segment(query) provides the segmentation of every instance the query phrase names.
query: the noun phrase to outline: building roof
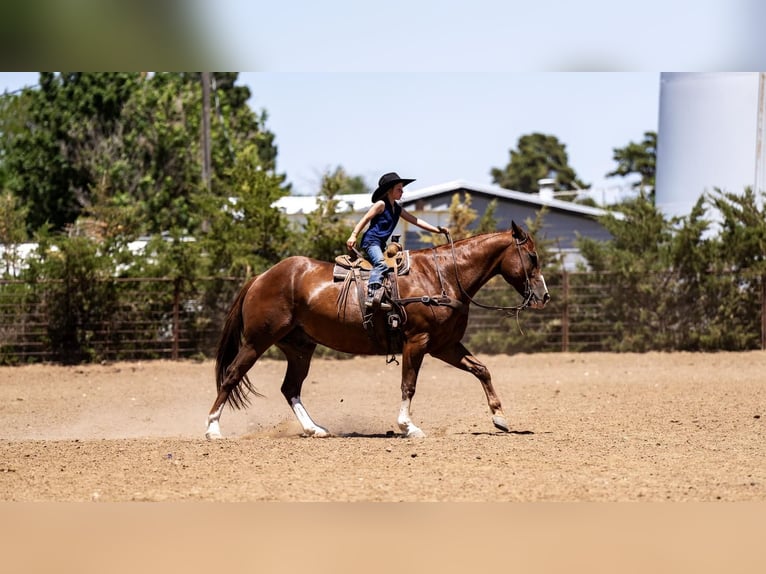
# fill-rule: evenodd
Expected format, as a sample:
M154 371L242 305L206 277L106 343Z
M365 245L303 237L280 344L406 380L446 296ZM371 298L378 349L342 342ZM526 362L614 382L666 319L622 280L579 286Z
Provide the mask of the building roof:
M442 194L455 192L462 190L469 192L485 194L538 207L543 207L595 218L607 215L607 211L603 209L574 203L553 198L547 198L539 195L508 190L498 186L474 183L459 179L415 190L406 190L400 203L408 205ZM312 213L316 208L317 202L317 196L287 196L277 200L276 205L288 215ZM349 194L336 197L340 202L339 211L360 212L366 211L371 204L371 194ZM431 207L435 209L449 209L448 203L445 207Z
M463 190L476 193L482 193L518 202L531 204L541 207L545 207L593 217L598 217L606 215L607 211L603 209L574 203L553 198L546 198L538 194L519 192L492 185L474 183L463 180L455 180L431 186L415 191L407 192L400 203L410 204L440 194Z

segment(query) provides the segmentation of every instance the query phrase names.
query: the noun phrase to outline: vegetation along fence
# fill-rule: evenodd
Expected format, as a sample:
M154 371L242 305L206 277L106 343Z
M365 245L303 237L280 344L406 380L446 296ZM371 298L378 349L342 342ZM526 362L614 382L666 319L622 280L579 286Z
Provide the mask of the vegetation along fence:
M213 354L225 314L242 281L229 279L198 280L191 284L181 280L154 278L139 279L116 279L89 285L87 293L71 292L64 281L29 283L17 281L0 281L0 363L7 364L42 361L52 361L67 364L111 360L202 358Z
M637 285L624 277L586 273L563 273L546 276L552 299L544 310L526 310L516 316L473 306L464 342L474 353L497 353L571 351L735 350L766 348L766 282L756 278L750 281L740 276L721 277L720 298L696 293L691 285L680 286L660 275ZM99 281L87 286L85 293L62 281L36 282L0 281L0 364L52 361L65 364L117 360L201 358L213 355L227 309L244 281L230 278L196 280L192 283L177 279L148 278ZM522 298L498 277L478 293L476 300L489 305L517 305Z

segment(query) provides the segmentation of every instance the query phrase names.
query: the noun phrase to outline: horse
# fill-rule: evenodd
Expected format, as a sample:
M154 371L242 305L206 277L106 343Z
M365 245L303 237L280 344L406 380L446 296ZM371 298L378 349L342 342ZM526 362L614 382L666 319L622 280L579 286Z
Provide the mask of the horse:
M374 310L374 329L364 325L365 310L363 300L343 296L344 284L333 280L334 263L295 255L285 259L245 283L227 313L217 349L215 366L217 395L207 418L207 439L222 438L219 420L226 403L237 410L248 407L251 394L258 394L246 373L270 347L275 345L285 354L287 365L281 391L308 437L329 437L331 433L312 419L301 401L302 385L308 374L313 353L319 344L344 353L363 355L388 355L386 315L380 309ZM498 274L524 298L522 305L513 308L489 307L496 309L542 308L550 299L532 236L513 221L509 230L478 235L453 242L448 233L448 244L411 251L409 273L395 278L399 294L390 301L401 313L400 337L402 401L396 421L405 438L423 438L426 434L411 421L410 408L415 393L418 374L426 354L474 375L483 387L495 428L510 433L500 400L494 389L489 371L461 342L467 326L469 305L473 303L485 307L473 299L481 287Z

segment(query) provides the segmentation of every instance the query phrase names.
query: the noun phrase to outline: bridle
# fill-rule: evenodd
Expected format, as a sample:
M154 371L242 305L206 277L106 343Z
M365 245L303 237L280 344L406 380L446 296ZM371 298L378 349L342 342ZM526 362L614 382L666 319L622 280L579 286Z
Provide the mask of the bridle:
M528 240L528 236L519 241L515 241L515 245L519 254L521 264L525 274L524 301L518 306L494 306L481 303L472 298L466 291L461 283L458 271L454 242L448 230L445 234L450 245L456 280L459 291L466 297L469 302L481 308L505 312L509 317L515 314L518 327L523 335L519 322L519 315L521 311L529 307L534 297L528 272L524 264L521 248ZM418 303L426 305L448 306L465 313L467 310L462 302L448 296L445 289L445 283L436 253L436 247L432 247L432 252L436 271L441 289L441 296L426 296L403 298L396 298L392 300L404 314L404 306L413 303ZM403 317L403 323L407 319Z
M459 290L470 302L479 307L486 309L500 311L505 311L507 316L515 314L518 322L518 316L521 311L529 307L534 296L531 286L528 272L522 256L521 248L528 240L528 235L519 241L514 238L516 247L519 254L520 262L525 274L524 299L520 305L514 306L496 306L483 304L477 301L470 296L463 287L460 281L457 264L454 242L448 230L445 234L449 242L451 250L452 257L456 280ZM441 274L437 265L437 272L441 281Z

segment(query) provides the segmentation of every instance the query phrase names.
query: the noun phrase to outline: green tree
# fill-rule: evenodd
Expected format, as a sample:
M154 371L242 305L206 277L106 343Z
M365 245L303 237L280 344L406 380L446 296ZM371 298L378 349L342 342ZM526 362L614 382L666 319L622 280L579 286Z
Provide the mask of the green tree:
M301 227L294 230L294 246L292 250L295 254L306 255L320 260L331 261L337 256L347 252L345 242L354 227L355 222L350 214L340 209L341 201L338 197L351 186L358 182L360 178L352 178L340 167L331 173L327 171L323 176L315 210L305 216L305 221Z
M226 175L231 195L225 197L213 194L199 196L196 206L207 232L201 234L205 252L210 260L210 273L247 277L254 272L258 273L282 259L288 251L289 228L287 218L274 204L279 199L289 193L282 185L283 177L262 168L258 147L251 145L239 151L234 165Z
M577 188L587 188L588 184L582 182L577 176L575 171L569 164L565 145L554 136L540 133L533 133L519 137L517 144L517 149L510 149L510 162L503 168L491 168L491 175L494 183L504 188L529 193L535 193L539 191L538 180L546 178L553 178L557 189L567 191Z
M701 197L688 216L668 220L658 211L649 198L643 195L620 206L621 217L610 215L602 220L614 239L604 242L582 238L579 242L581 250L591 267L603 276L603 291L600 303L606 320L616 327L616 335L610 343L614 350L634 351L659 350L737 350L757 348L760 342L760 290L766 275L764 252L766 248L766 215L753 191L747 188L743 195L716 191ZM709 216L709 208L715 209L719 221L714 224Z
M130 190L131 199L139 204L144 234L157 234L177 229L188 234L194 232L193 221L192 198L202 190L200 137L201 115L201 87L190 82L181 74L156 74L147 83L146 88L137 92L126 111L125 144L131 157L137 159L141 175L135 187Z
M718 189L710 193L706 197L711 206L721 215L719 248L716 257L724 267L737 273L751 273L758 275L766 273L766 211L763 207L764 195L759 198L750 186L740 195Z
M115 268L112 259L100 252L97 243L85 237L69 237L60 233L50 234L44 225L35 235L37 248L22 276L33 288L35 294L40 300L40 308L48 319L47 332L49 346L57 360L68 365L96 359L93 343L95 329L107 323L116 310L115 282L109 280L114 276Z
M608 177L615 176L627 176L635 174L639 175L639 180L632 185L643 193L648 193L649 197L654 198L654 194L656 171L657 141L657 133L652 131L646 131L643 139L640 143L630 142L626 147L613 149L613 158L618 164L614 170L606 174Z
M31 231L48 221L58 231L73 223L82 213L95 218L105 209L113 220L123 207L125 220L120 226L125 233L161 233L175 227L193 233L194 215L190 207L201 186L201 82L199 73L95 73L67 72L41 74L39 88L3 96L0 108L0 175L5 185L30 206L28 226ZM214 109L212 126L213 186L215 193L226 197L230 186L227 180L239 150L255 144L262 169L274 171L277 151L272 133L265 128L266 111L256 114L246 105L251 93L248 87L236 86L237 73L214 73Z
M138 75L123 73L44 72L40 74L39 88L4 97L17 98L12 107L19 117L0 119L0 129L3 133L2 154L7 186L29 206L28 227L33 231L48 221L55 229L61 229L74 221L88 201L92 178L81 159L94 144L92 138L95 133L105 136L113 133L121 115L123 107L138 87Z
M742 195L716 189L705 196L708 203L720 216L715 228L718 232L711 250L711 263L703 276L708 284L716 289L709 289L708 308L715 310L715 320L711 321L709 330L713 331L712 342L717 348L730 349L755 349L760 347L760 316L762 312L761 287L766 281L766 211L763 207L766 195L758 195L748 186Z
M336 171L341 178L341 185L337 193L341 195L354 194L364 194L371 195L372 190L366 183L362 176L352 176L346 173L340 166Z
M604 290L601 301L605 320L615 326L616 334L610 345L616 350L646 351L671 344L674 333L672 311L674 303L671 294L669 268L672 233L671 225L651 201L642 196L620 205L620 214L608 214L600 220L612 236L612 240L603 242L583 237L578 240L579 248L593 270L601 275Z

